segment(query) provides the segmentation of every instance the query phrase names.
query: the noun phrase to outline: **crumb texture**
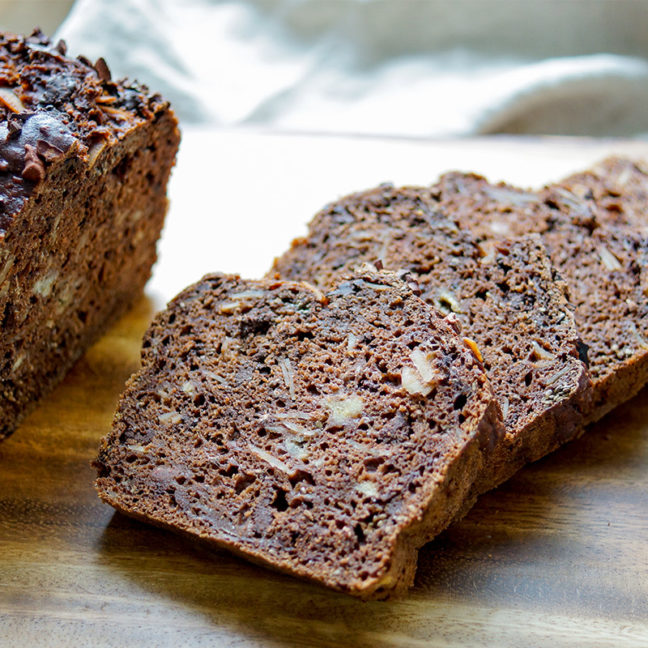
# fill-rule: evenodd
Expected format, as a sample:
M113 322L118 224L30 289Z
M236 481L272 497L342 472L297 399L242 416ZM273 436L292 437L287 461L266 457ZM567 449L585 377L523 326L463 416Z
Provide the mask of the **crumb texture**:
M296 240L290 250L276 260L270 275L313 281L321 287L330 285L360 262L382 262L387 268L403 268L415 274L426 302L457 320L464 335L476 345L504 415L507 437L480 483L483 491L501 482L526 462L539 458L581 432L582 412L589 395L589 381L581 355L583 350L566 297L564 285L556 276L539 236L527 236L512 240L486 240L472 234L457 213L458 206L442 203L438 187L394 187L387 185L353 195L325 207L311 222L307 238Z
M567 285L570 301L575 311L576 324L586 346L588 362L593 384L593 397L587 413L588 420L595 420L637 393L648 380L648 238L646 199L648 192L648 176L641 163L611 157L587 171L569 177L536 193L527 192L504 184L492 185L480 176L455 173L444 176L439 186L439 200L454 210L460 222L486 241L503 233L513 236L532 231L539 232L554 264Z
M367 270L344 281L325 294L303 283L243 280L235 276L211 275L179 295L153 323L144 340L141 371L131 379L121 400L111 433L102 443L97 462L99 496L126 513L207 539L270 566L367 599L409 586L416 562L416 549L445 527L461 505L482 462L502 431L498 410L481 365L456 331L394 274Z

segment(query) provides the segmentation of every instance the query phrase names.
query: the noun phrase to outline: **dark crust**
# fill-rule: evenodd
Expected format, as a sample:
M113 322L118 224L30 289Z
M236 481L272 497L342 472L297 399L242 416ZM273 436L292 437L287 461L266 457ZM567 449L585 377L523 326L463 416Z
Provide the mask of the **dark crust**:
M146 87L127 80L112 81L103 58L94 67L85 59L69 59L63 53L66 48L60 43L55 45L37 30L27 37L0 32L0 239L8 229L15 215L45 176L49 165L72 149L83 161L92 155L93 147L106 143L113 144L137 126L148 122L158 114L168 109L168 104L157 95L151 95Z
M395 187L384 185L372 190L354 194L325 207L310 223L308 237L294 241L291 249L276 261L269 275L312 281L324 288L359 263L381 260L385 267L409 269L418 279L424 300L441 310L450 311L462 326L462 334L475 341L483 356L485 368L505 414L506 436L475 488L482 492L502 482L527 462L535 460L582 433L583 411L589 407L590 383L585 366L580 357L583 348L566 299L564 283L556 276L539 237L532 236L484 245L455 220L455 209L440 204L436 187Z
M1 217L0 246L0 324L3 334L0 340L0 439L10 434L36 403L60 381L78 357L139 297L156 257L156 245L167 209L166 186L179 142L176 117L164 101L142 94L136 86L115 85L98 78L96 72L83 63L65 59L39 32L28 38L2 35L0 83L23 84L21 99L29 112L15 115L3 103L0 107L8 137L0 147L0 164L4 159L4 170L0 172L0 203L8 208ZM106 95L114 98L110 106L119 106L120 116L113 112L100 126L92 120L92 101ZM20 146L24 148L24 166L21 177L15 175L22 164Z
M455 331L394 274L365 269L326 295L304 283L243 280L236 276L210 275L180 294L154 321L144 338L141 370L130 379L122 396L111 433L102 441L96 465L100 474L96 484L101 499L127 514L198 537L270 567L365 599L400 593L412 583L418 548L444 528L462 505L484 461L502 433L501 417L483 369ZM413 357L424 363L421 374Z
M648 222L646 196L648 192L648 177L640 162L611 157L593 168L536 192L530 192L503 184L491 185L485 178L472 174L451 173L442 178L437 192L440 201L454 210L460 222L486 240L505 233L513 237L531 231L539 232L558 271L567 284L579 332L588 348L588 359L593 385L593 397L586 419L593 422L637 393L648 380Z

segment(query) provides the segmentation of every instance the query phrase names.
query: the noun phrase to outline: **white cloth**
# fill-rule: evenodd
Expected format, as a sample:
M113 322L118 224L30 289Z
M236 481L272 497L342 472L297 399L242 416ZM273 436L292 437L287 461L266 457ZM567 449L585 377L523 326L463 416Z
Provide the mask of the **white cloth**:
M72 52L95 58L103 55L116 75L139 79L169 98L183 121L229 127L245 125L289 131L408 136L449 136L499 132L608 135L629 135L648 131L648 2L642 0L321 0L79 0L56 36L66 38Z

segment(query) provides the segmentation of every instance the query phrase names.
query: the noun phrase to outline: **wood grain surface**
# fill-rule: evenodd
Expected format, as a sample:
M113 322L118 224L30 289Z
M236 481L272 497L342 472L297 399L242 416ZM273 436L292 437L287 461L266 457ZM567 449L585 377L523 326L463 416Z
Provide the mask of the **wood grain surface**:
M249 275L259 274L321 204L351 189L361 189L386 179L424 183L449 167L473 169L526 184L538 184L585 165L613 150L648 155L648 144L573 140L477 140L458 142L410 142L191 132L186 135L171 191L172 206L161 246L161 257L146 297L78 362L65 381L0 448L0 646L496 646L500 647L648 646L648 390L614 412L575 442L524 470L499 489L482 497L468 517L422 549L415 587L400 601L364 603L263 569L114 513L95 496L90 462L109 424L124 381L138 366L140 339L153 313L180 288L209 270L238 270Z

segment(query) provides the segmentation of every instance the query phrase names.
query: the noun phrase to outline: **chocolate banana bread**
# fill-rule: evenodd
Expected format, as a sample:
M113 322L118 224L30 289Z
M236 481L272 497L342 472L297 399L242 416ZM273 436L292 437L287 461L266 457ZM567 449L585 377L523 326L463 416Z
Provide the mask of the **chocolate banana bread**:
M648 234L641 222L642 191L636 178L640 172L632 163L618 160L608 166L610 170L626 169L618 174L627 173L624 186L632 185L634 194L603 188L619 182L602 175L598 186L592 173L582 175L533 193L502 184L492 185L478 175L453 173L444 176L434 191L439 205L455 214L458 221L485 240L505 234L513 236L532 231L540 232L553 262L568 286L578 329L588 349L589 367L593 383L593 397L586 420L594 421L637 393L648 380ZM585 177L592 187L584 191ZM568 190L566 184L572 186L580 195Z
M97 490L104 501L132 516L199 537L262 564L362 598L385 596L406 588L412 582L418 548L445 527L462 502L502 431L501 416L473 344L462 340L455 330L395 275L366 268L325 295L306 283L241 279L237 276L209 275L180 294L154 320L143 341L142 369L128 381L110 432L99 450Z
M28 37L0 34L0 326L0 439L11 433L40 397L55 386L85 349L139 297L156 256L155 248L166 209L166 185L179 142L178 124L168 104L136 83L111 80L107 65L100 59L94 66L84 59L68 59L64 42L53 45L38 31Z
M466 336L475 342L504 415L506 435L476 481L475 492L484 492L505 480L524 464L538 459L582 432L582 411L587 405L590 383L582 357L584 352L564 292L564 284L558 280L538 236L511 242L482 242L458 228L450 213L440 209L431 189L422 187L395 188L386 184L370 191L354 194L324 208L311 222L307 238L294 241L290 250L276 260L269 276L313 281L320 289L328 287L359 263L380 261L388 268L404 268L416 274L424 300L458 319Z

